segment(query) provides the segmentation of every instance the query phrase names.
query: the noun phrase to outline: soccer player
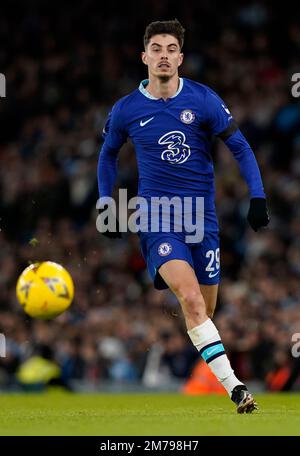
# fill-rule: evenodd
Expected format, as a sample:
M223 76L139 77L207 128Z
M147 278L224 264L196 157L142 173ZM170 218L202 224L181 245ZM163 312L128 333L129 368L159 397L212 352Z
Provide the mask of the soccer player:
M139 195L148 200L152 197L204 197L204 235L201 242L191 243L186 242L185 233L170 229L169 232L139 232L141 247L156 289L170 288L180 302L190 339L236 405L238 413L249 413L257 408L256 402L247 388L235 375L228 359L218 331L212 320L216 304L220 271L219 235L214 200L214 173L210 151L213 137L217 136L223 140L238 162L240 171L248 186L250 197L248 222L255 231L267 225L269 220L264 190L259 169L253 151L238 127L224 101L210 88L202 84L179 76L178 70L183 60L182 48L184 40L184 29L178 20L152 22L145 30L142 61L148 68L148 79L143 80L136 90L116 102L109 115L103 131L104 142L99 156L98 179L100 197L111 197L116 179L118 151L129 137L135 147L139 176ZM122 237L118 230L102 233L111 238ZM193 202L192 210L196 210Z

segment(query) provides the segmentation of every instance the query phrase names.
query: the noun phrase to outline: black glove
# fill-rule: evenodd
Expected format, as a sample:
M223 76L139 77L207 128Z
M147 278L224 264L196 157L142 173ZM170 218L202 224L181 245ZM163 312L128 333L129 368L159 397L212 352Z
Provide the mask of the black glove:
M269 216L265 198L252 198L250 201L250 207L248 213L247 219L249 223L253 230L257 232L259 228L264 227L268 225L270 219Z
M115 214L116 224L116 231L108 231L110 230L105 231L99 230L100 233L104 236L111 239L118 239L122 238L122 235L120 231L119 230L119 222L117 217ZM107 207L105 208L98 209L99 215L101 215L106 209L107 211Z

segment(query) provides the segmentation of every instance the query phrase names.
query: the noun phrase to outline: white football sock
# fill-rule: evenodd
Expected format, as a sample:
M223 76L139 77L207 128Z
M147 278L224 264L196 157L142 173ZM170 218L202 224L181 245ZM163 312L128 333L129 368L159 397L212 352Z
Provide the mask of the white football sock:
M188 334L192 342L212 371L224 387L230 396L232 391L235 386L243 384L242 382L237 379L231 366L224 349L218 330L210 318L209 318L203 323L188 331Z

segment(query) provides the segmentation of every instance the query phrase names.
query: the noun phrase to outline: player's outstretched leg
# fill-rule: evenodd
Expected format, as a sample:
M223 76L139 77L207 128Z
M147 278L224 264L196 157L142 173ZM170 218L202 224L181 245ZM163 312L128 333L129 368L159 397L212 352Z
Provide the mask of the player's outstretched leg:
M207 317L205 301L201 293L199 284L192 268L186 261L180 260L171 260L161 266L159 273L177 297L181 305L185 319L190 339L212 371L225 388L232 401L236 404L238 413L250 413L258 408L254 399L243 383L236 377L228 359L218 331L211 319Z

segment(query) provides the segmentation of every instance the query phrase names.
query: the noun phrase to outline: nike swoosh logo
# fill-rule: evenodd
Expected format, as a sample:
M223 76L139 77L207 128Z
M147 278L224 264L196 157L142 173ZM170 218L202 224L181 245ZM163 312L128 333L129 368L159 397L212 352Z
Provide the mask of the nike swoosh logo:
M153 117L150 118L144 121L141 120L140 122L140 126L143 127L144 126L152 120L155 118Z
M219 270L214 274L211 273L213 272L210 272L209 277L210 278L212 278L216 276L219 272Z
M211 349L210 351L206 351L208 352L206 353L208 357L209 356L212 355L216 350L218 348L213 348L215 349Z

